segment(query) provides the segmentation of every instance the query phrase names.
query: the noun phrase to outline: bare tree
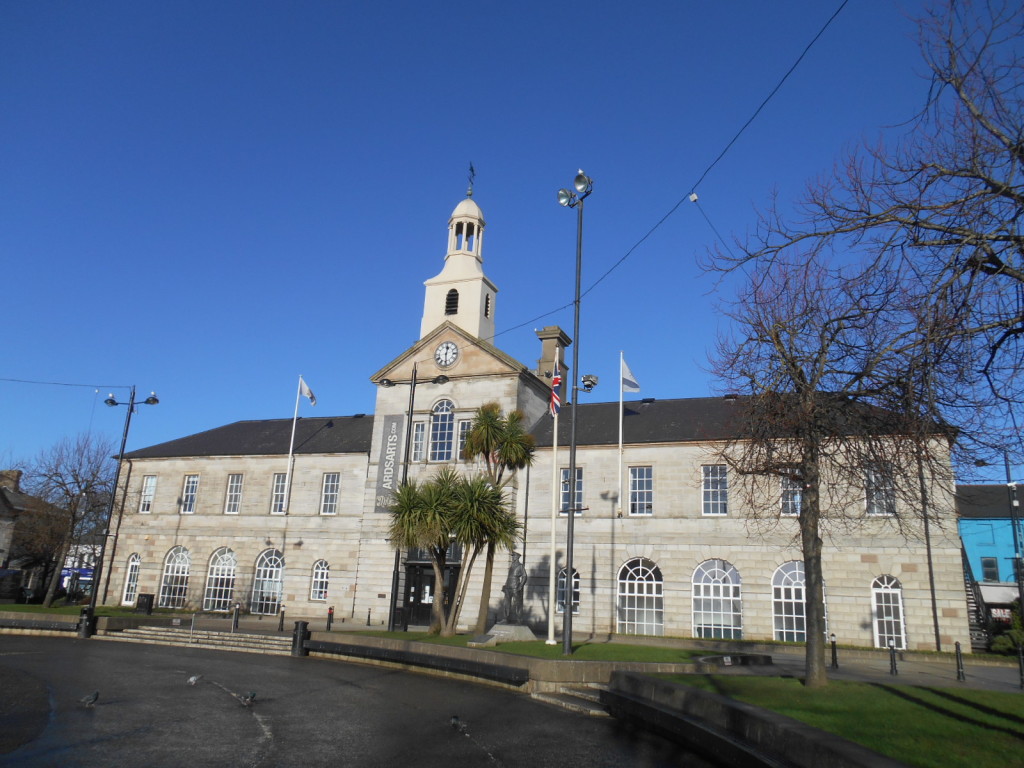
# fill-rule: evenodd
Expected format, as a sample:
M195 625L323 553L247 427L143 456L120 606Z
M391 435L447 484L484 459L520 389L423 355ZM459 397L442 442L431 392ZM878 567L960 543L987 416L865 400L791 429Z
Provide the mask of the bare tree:
M60 581L62 567L72 546L87 537L103 531L103 517L111 494L115 466L112 457L115 448L110 440L86 433L72 439L67 437L43 452L28 466L26 486L32 494L46 501L56 510L56 562L43 603L45 607L52 604Z
M906 311L899 283L885 269L828 269L812 256L798 268L777 263L756 276L732 306L733 334L720 340L714 368L732 390L746 395L738 405L737 437L721 447L720 457L738 479L734 486L756 528L772 528L785 513L796 513L805 575L806 617L806 686L826 685L822 537L828 531L838 534L867 524L916 534L921 520L922 494L950 481L948 465L950 430L931 419L926 409L903 407L919 393L907 384L905 360L920 348L920 325Z
M1024 398L1024 227L1024 45L1024 8L1018 0L950 0L933 4L919 21L919 41L927 72L922 108L897 138L864 147L838 164L830 176L810 183L794 217L783 217L774 204L761 218L757 232L736 254L719 252L713 259L715 269L733 269L739 264L801 264L809 254L823 261L875 262L896 274L908 299L913 296L920 307L941 306L946 314L920 337L933 344L940 333L961 335L958 345L972 366L953 388L957 396L944 400L945 388L937 386L931 402L947 409L947 416L979 408L987 412L989 437L1003 423L1007 431L987 441L1006 445L1020 442L1011 408Z

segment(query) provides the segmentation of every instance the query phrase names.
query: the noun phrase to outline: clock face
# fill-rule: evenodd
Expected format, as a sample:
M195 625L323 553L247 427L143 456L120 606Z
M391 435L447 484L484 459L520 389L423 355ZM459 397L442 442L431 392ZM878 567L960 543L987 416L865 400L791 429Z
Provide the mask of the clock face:
M459 350L455 342L447 341L439 345L435 352L435 359L438 365L442 367L449 367L455 363L458 357Z

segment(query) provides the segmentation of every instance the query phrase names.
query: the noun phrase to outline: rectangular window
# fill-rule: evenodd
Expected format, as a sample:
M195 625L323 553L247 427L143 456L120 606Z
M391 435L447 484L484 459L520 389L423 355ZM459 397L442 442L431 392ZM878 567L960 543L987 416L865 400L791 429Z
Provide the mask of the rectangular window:
M999 581L999 571L997 558L993 557L982 557L981 562L983 574L983 581L988 582L995 582Z
M237 473L237 474L228 474L224 513L227 514L238 514L240 509L240 503L242 494L243 480L243 474Z
M181 514L192 514L195 512L196 502L199 480L199 475L185 475L181 500Z
M583 506L583 471L582 467L575 467L576 480L575 485L575 499L572 505L576 515L581 515ZM561 468L561 483L560 510L563 514L567 512L570 506L569 477L569 468Z
M649 466L629 467L630 484L629 515L651 515L653 511L653 468Z
M870 516L895 516L895 490L891 473L886 467L876 466L867 468L865 475L866 513Z
M464 452L466 440L470 430L472 423L470 420L460 420L458 423L458 458L461 460L465 460Z
M799 517L802 504L802 486L799 482L788 476L781 477L781 506L780 515L785 516Z
M337 509L340 486L340 472L324 473L323 481L321 505L320 515L336 515Z
M426 424L423 422L418 422L413 425L413 432L411 461L416 462L420 462L424 460L425 456L425 438Z
M155 496L157 477L153 475L145 475L143 479L141 490L139 508L138 510L140 514L149 514L152 510L153 501Z
M273 480L271 504L270 510L271 514L284 514L285 512L287 477L287 473L275 473Z
M726 465L703 465L702 470L702 490L703 494L702 505L703 515L716 516L726 515L728 511L728 490L727 469Z

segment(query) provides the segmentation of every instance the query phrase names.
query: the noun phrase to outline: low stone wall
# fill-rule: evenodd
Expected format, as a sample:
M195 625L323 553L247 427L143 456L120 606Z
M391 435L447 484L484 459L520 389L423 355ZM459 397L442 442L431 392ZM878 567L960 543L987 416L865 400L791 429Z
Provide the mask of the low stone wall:
M612 677L609 690L602 693L602 701L614 716L654 728L670 738L676 738L731 765L777 765L781 762L800 768L900 768L904 764L878 754L866 748L793 719L709 692L627 672L617 672Z
M371 637L354 633L341 635L327 632L312 632L310 639L316 642L343 642L347 645L387 649L411 654L428 653L433 656L472 661L499 666L511 666L528 669L530 680L523 688L530 692L554 690L567 683L586 684L607 684L616 670L650 674L683 674L710 673L715 669L714 665L697 663L643 663L558 660L541 659L492 651L423 643L400 639Z

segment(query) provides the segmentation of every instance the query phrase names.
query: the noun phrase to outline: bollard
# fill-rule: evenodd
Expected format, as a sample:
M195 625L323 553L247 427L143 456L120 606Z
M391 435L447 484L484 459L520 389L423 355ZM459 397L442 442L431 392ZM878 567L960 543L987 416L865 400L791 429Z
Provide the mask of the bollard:
M91 637L91 626L92 616L88 606L82 606L78 627L78 638L87 639Z
M369 608L368 607L367 615L366 626L371 626L371 613Z
M278 627L277 631L284 631L285 611L285 606L281 605L279 613L279 620Z
M1024 691L1024 645L1019 645L1018 650L1019 682L1020 689Z
M233 610L232 623L231 627L231 631L234 632L238 629L239 623L240 604L236 603Z
M295 627L293 631L293 639L291 653L292 657L305 657L309 655L308 649L304 643L309 639L308 622L299 620L295 622Z
M898 673L897 669L896 654L896 650L895 646L894 641L890 640L888 645L890 654L890 675L897 675Z
M334 606L330 606L328 610L326 629L326 631L331 631L332 626L334 617Z
M190 630L190 636L189 641L190 643L195 642L194 637L195 630L196 624L196 620L197 614L193 613L192 616Z
M955 649L957 669L957 681L965 681L966 678L964 670L961 644L958 640L955 644Z
M836 637L835 633L830 634L831 648L831 669L837 669L839 668L837 656L837 650Z

